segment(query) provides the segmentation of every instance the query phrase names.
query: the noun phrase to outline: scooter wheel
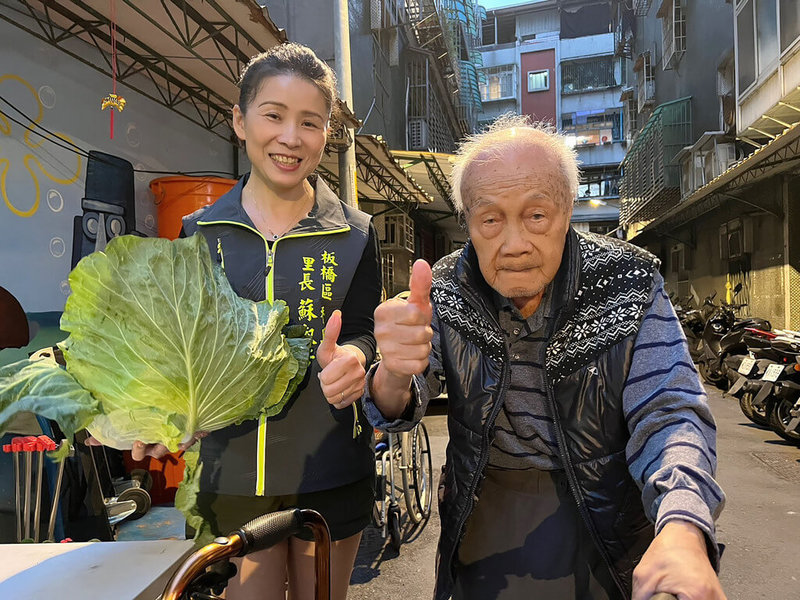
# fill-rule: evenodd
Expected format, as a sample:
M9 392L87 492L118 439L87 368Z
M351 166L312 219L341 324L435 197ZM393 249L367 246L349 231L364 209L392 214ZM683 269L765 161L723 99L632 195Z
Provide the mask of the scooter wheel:
M787 431L786 426L792 419L791 412L795 401L783 398L771 398L767 401L766 412L769 425L779 436L785 440L796 444L800 444L800 432L796 431Z
M753 423L762 427L768 427L769 425L768 421L765 415L758 411L753 404L754 394L751 392L744 392L739 399L740 408L743 414Z
M704 382L722 389L726 389L728 381L726 376L717 374L712 372L705 361L698 362L698 370Z

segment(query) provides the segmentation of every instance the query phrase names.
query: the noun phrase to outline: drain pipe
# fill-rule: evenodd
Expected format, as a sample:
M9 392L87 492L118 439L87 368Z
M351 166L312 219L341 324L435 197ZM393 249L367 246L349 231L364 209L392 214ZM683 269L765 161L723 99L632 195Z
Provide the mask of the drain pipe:
M354 112L352 87L350 43L348 0L334 0L334 26L335 60L339 96L349 109ZM356 186L356 166L355 133L353 128L347 127L348 134L353 141L344 152L339 153L338 159L340 190L340 199L350 206L357 207Z

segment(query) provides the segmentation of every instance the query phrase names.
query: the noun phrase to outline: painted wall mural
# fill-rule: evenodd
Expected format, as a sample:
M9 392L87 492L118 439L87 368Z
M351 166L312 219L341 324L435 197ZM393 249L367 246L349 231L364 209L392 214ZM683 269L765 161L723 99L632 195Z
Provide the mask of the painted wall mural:
M9 84L17 83L30 92L30 102L24 102L21 113L5 102L0 107L0 134L14 139L14 127L24 130L23 141L30 151L21 157L25 169L30 175L33 186L30 197L23 193L10 197L8 186L8 175L12 165L12 159L2 155L2 148L7 147L7 143L0 144L0 193L7 208L16 216L26 218L33 216L40 207L42 191L39 176L43 175L54 183L64 185L74 184L79 178L82 168L82 156L74 154L74 173L67 177L59 177L44 166L34 151L41 149L49 137L61 140L67 144L73 145L73 140L64 133L42 134L42 130L34 126L42 123L44 112L44 104L40 96L44 95L51 107L55 105L55 93L51 87L44 85L38 95L32 84L16 74L0 74L0 96L5 97L4 90ZM58 190L50 189L47 193L47 203L53 212L58 212L63 209L63 196ZM24 124L26 116L36 114L32 124Z

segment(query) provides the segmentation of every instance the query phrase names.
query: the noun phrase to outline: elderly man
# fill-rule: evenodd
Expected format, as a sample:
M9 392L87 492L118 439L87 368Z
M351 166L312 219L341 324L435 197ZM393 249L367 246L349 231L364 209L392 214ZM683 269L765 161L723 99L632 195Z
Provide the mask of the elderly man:
M505 117L461 146L452 175L454 203L465 219L470 243L430 268L421 260L414 265L409 301L391 300L375 311L375 334L383 357L368 379L365 407L374 424L391 432L406 429L421 417L443 373L447 384L450 439L440 489L441 534L438 553L436 599L507 599L646 600L658 592L669 592L684 600L724 599L715 571L719 559L713 524L725 500L715 480L715 426L680 327L664 290L657 259L643 250L609 237L574 232L569 223L579 178L575 155L558 135L521 117Z

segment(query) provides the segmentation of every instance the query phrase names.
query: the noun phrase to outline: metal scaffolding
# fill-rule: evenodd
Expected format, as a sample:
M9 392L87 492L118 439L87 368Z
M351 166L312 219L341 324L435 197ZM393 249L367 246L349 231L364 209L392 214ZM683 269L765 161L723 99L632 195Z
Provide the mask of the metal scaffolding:
M253 55L286 40L285 33L270 20L267 11L252 1L209 0L192 4L179 0L119 0L117 4L117 81L227 140L231 138L230 107L238 96L236 83L242 68ZM109 2L101 0L0 0L0 18L63 51L75 59L110 77L112 73ZM78 40L85 42L97 52L93 55Z
M406 0L407 24L414 46L407 62L408 94L408 119L407 144L409 149L448 152L452 151L458 138L475 130L480 107L479 70L482 55L474 49L478 44L479 29L474 0Z

